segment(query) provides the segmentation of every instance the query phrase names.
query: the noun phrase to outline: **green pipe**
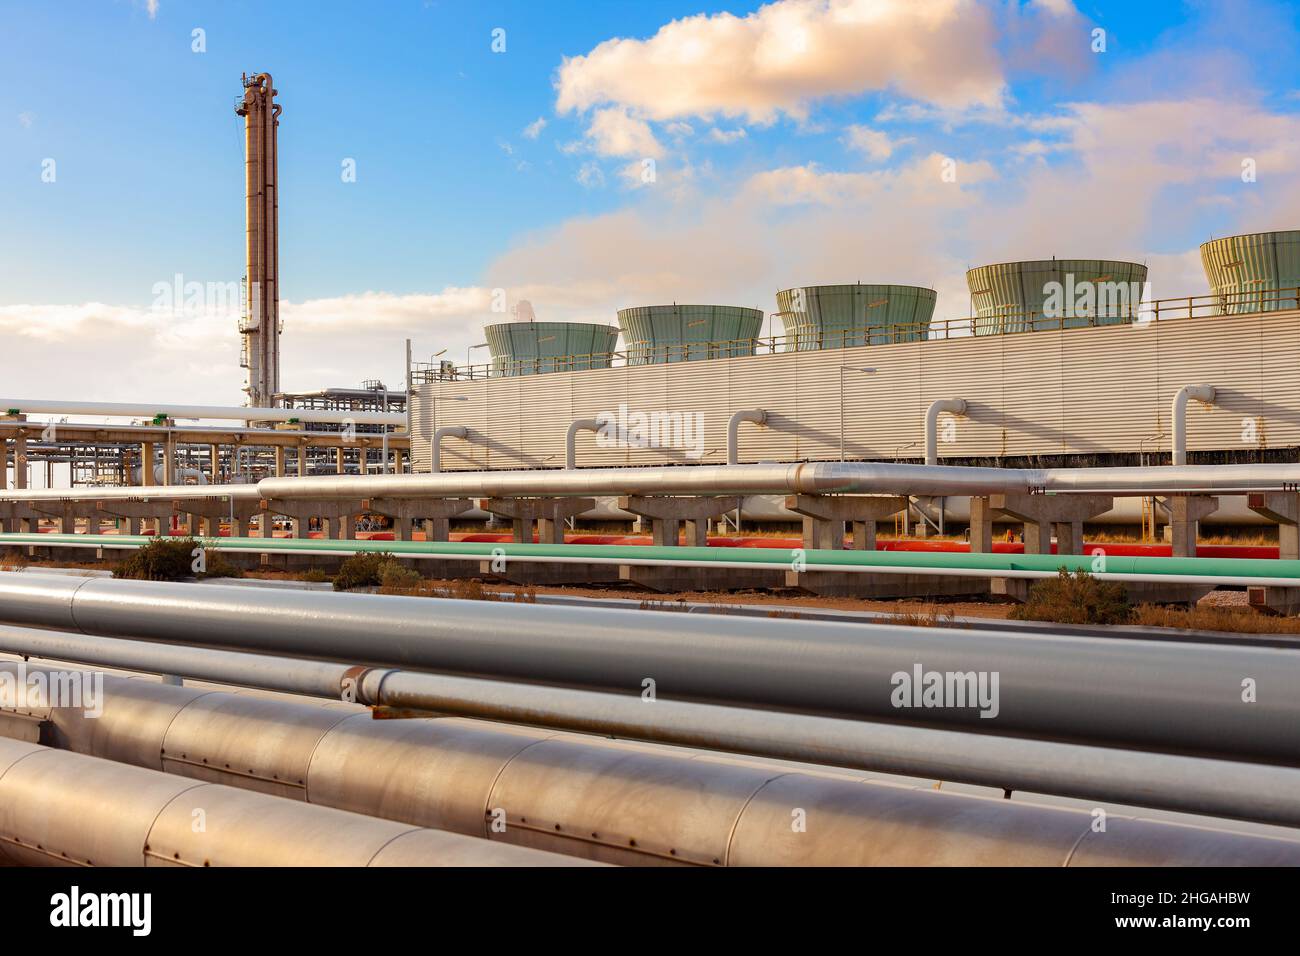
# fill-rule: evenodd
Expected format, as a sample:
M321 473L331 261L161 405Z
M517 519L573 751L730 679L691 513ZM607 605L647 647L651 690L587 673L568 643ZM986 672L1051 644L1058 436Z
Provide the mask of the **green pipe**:
M1273 559L1144 557L1126 556L990 554L798 549L526 544L489 542L444 542L227 537L215 539L197 538L207 549L272 552L327 552L345 555L360 552L390 553L401 556L493 557L591 559L664 562L794 567L795 560L821 567L877 567L987 571L1023 571L1054 572L1061 568L1108 574L1125 574L1300 579L1300 561ZM0 534L0 546L71 546L133 549L151 540L148 536L74 534Z

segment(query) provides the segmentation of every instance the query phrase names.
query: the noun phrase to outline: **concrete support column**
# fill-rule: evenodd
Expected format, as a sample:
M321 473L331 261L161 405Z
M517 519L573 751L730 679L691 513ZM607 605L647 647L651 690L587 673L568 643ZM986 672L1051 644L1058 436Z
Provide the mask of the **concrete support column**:
M217 484L221 482L220 469L220 446L214 443L209 445L209 464L210 480L213 484Z
M785 504L787 508L803 517L802 545L806 549L842 549L845 524L851 523L854 535L853 548L857 550L876 550L876 522L907 510L910 500L905 496L838 496L794 495L786 497Z
M8 479L9 455L8 447L9 443L7 439L0 439L0 482L6 489L10 487Z
M164 460L163 464L164 478L163 483L169 487L177 483L176 474L176 444L174 434L169 431L165 438L164 449ZM173 423L168 421L169 425Z
M532 543L532 522L536 521L538 542L546 544L563 544L564 519L595 508L595 500L591 498L493 498L479 501L480 509L511 520L512 538L517 543Z
M380 499L362 501L363 509L389 517L394 521L395 536L399 541L411 538L412 523L419 521L427 541L448 541L450 519L472 509L474 503L469 499Z
M155 446L152 441L141 442L141 485L150 486L156 484L154 474Z
M394 466L394 472L398 474L404 473L405 463L405 456L402 449L393 449L392 451Z
M345 474L345 457L346 449L342 446L335 448L335 454L336 470L337 474L341 475Z
M306 445L299 445L297 449L297 471L299 477L306 477L308 473L308 450Z
M1199 495L1170 496L1161 501L1161 507L1168 513L1171 532L1172 557L1196 557L1196 544L1201 520L1218 509L1218 497Z
M1279 558L1283 560L1300 560L1300 493L1292 492L1273 493L1253 493L1247 496L1247 504L1250 510L1277 523L1279 539ZM1300 613L1300 588L1274 587L1248 587L1248 603L1258 610L1275 613L1294 614Z
M995 512L988 496L972 496L970 500L970 553L992 553L992 537Z
M1105 495L1032 495L1020 493L990 496L990 507L994 513L1002 513L1024 523L1026 554L1051 554L1051 534L1056 534L1058 555L1081 555L1083 548L1083 523L1113 508L1113 498Z
M703 547L708 545L707 537L710 520L738 508L741 500L738 496L716 497L677 497L621 496L617 503L619 508L650 520L653 543L658 546L677 546L679 542L679 530L685 526L685 545Z

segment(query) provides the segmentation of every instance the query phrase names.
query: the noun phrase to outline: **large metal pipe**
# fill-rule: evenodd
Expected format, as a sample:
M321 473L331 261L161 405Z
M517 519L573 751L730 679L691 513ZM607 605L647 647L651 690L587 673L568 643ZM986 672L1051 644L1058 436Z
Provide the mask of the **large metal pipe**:
M1186 440L1186 414L1188 401L1193 399L1209 406L1215 402L1216 390L1212 385L1185 385L1175 394L1171 404L1171 440L1172 466L1186 466L1187 447Z
M378 668L359 670L349 665L31 629L0 626L0 652L150 672L334 699L345 693L359 704L432 712L810 763L1116 803L1300 828L1300 770L1123 750L661 700L648 708L640 697ZM119 691L135 698L177 694L148 683L127 686L115 682L107 721L68 708L56 711L60 745L120 759L119 751L104 748L115 718L121 718ZM197 761L193 742L183 741L176 750ZM142 722L131 716L131 741L139 741ZM395 739L405 734L398 724L383 723ZM232 763L245 768L249 758L241 753Z
M821 829L826 820L814 812L808 831L821 836L807 863L845 863L841 843L876 845L897 826L884 807L920 824L904 839L913 855L938 842L969 859L980 848L998 862L1014 862L1044 837L1054 845L1058 826L1078 835L1093 822L1088 814L960 795L935 803L931 790L891 783L793 772L790 768L523 729L446 718L375 722L362 708L330 707L105 677L103 711L91 718L77 707L35 708L53 727L61 746L179 775L427 826L586 856L606 862L735 864L728 847L736 829L753 825L747 817L754 797L777 782L792 808L840 806L840 824L833 833ZM1197 829L1147 823L1145 834L1189 856L1211 842ZM1237 852L1259 861L1282 855L1300 859L1300 843L1227 837ZM781 863L756 832L744 862L754 866ZM1130 862L1154 862L1140 841L1121 840L1113 850ZM1274 781L1273 802L1295 805L1293 782ZM1059 859L1067 848L1063 842L1049 851Z
M576 439L579 432L584 431L599 432L602 426L596 419L577 419L570 423L566 431L565 446L565 470L576 470Z
M0 398L0 409L17 409L20 413L120 417L162 417L174 419L209 419L218 420L332 423L346 423L403 426L407 423L403 413L296 408L244 407L139 402L129 403L7 398Z
M1300 563L1295 560L1108 556L1101 561L1092 555L1035 555L990 553L820 550L765 548L733 548L511 543L495 542L404 542L319 539L220 537L202 539L208 549L232 553L341 557L365 551L394 554L409 559L476 563L493 557L520 564L694 568L848 573L975 578L1011 578L1034 580L1057 577L1061 570L1084 571L1101 581L1226 586L1300 587ZM0 533L0 545L104 551L139 549L152 540L144 535L31 533Z
M728 420L727 433L727 464L733 466L739 463L739 425L744 422L760 425L765 425L768 417L766 411L759 409L755 410L739 410L732 414Z
M202 782L81 754L46 748L30 742L0 738L0 857L12 864L70 866L471 866L475 865L532 866L581 865L571 858L500 844L216 784Z
M441 472L441 443L443 438L450 437L467 439L469 432L465 426L446 426L437 429L434 433L431 442L431 472L436 474Z
M315 476L304 478L267 478L258 483L264 497L482 497L643 495L896 494L927 496L1057 492L1140 496L1165 493L1244 494L1251 491L1285 491L1300 487L1300 465L1220 465L1126 468L1025 469L846 462L764 464L467 472L378 476Z
M641 695L649 678L662 698L748 705L830 716L872 719L1296 765L1300 747L1300 655L1278 648L1188 644L1120 638L1107 640L954 629L645 614L637 611L448 600L348 593L264 592L242 587L92 579L78 581L26 572L0 574L0 615L9 622L91 633L538 682ZM924 675L971 674L999 687L997 714L972 706L929 707L895 693L920 667Z
M967 402L963 399L941 399L931 403L926 412L924 441L925 453L925 465L934 466L938 464L937 443L937 433L939 416L943 413L948 413L955 416L964 416L968 408Z

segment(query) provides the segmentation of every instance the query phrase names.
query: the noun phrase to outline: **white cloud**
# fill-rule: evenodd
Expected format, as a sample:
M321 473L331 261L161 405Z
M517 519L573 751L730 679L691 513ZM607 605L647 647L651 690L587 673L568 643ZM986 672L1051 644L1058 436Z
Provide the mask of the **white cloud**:
M610 38L582 56L566 58L557 75L557 108L561 113L581 112L610 103L630 108L649 120L664 121L694 116L744 117L755 123L770 122L781 114L802 118L815 99L891 89L908 98L949 108L996 107L1003 103L1005 80L1000 54L996 9L966 0L776 0L741 18L728 13L685 17L665 24L649 40Z
M25 111L18 114L18 122L25 128L31 128L36 118L36 114L26 111Z
M881 161L889 159L896 147L906 140L893 140L887 133L862 125L855 124L847 127L842 141L850 148L865 155L872 160Z
M524 138L532 140L537 139L543 129L547 126L547 122L545 118L539 116L535 121L529 124L522 130L521 134Z
M731 144L746 138L747 134L746 130L742 128L727 130L714 127L710 131L709 135L710 139L716 142L724 144Z
M151 20L156 18L159 7L159 0L146 0L146 8L148 15Z
M599 165L594 162L587 162L580 167L575 177L576 181L586 188L602 188L605 184L605 176Z
M665 153L647 122L631 115L625 110L616 107L598 110L593 114L587 134L593 149L600 155L625 157L632 156L659 158Z

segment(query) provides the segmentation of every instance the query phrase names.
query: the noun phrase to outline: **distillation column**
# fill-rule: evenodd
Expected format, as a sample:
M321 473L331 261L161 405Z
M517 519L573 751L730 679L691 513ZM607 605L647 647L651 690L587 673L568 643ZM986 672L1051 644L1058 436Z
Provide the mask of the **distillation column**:
M241 365L247 369L246 393L251 407L273 407L279 390L278 243L277 129L282 107L273 101L276 93L269 73L259 73L252 77L243 76L244 95L235 110L245 120L247 245L244 307L240 322L243 345Z

